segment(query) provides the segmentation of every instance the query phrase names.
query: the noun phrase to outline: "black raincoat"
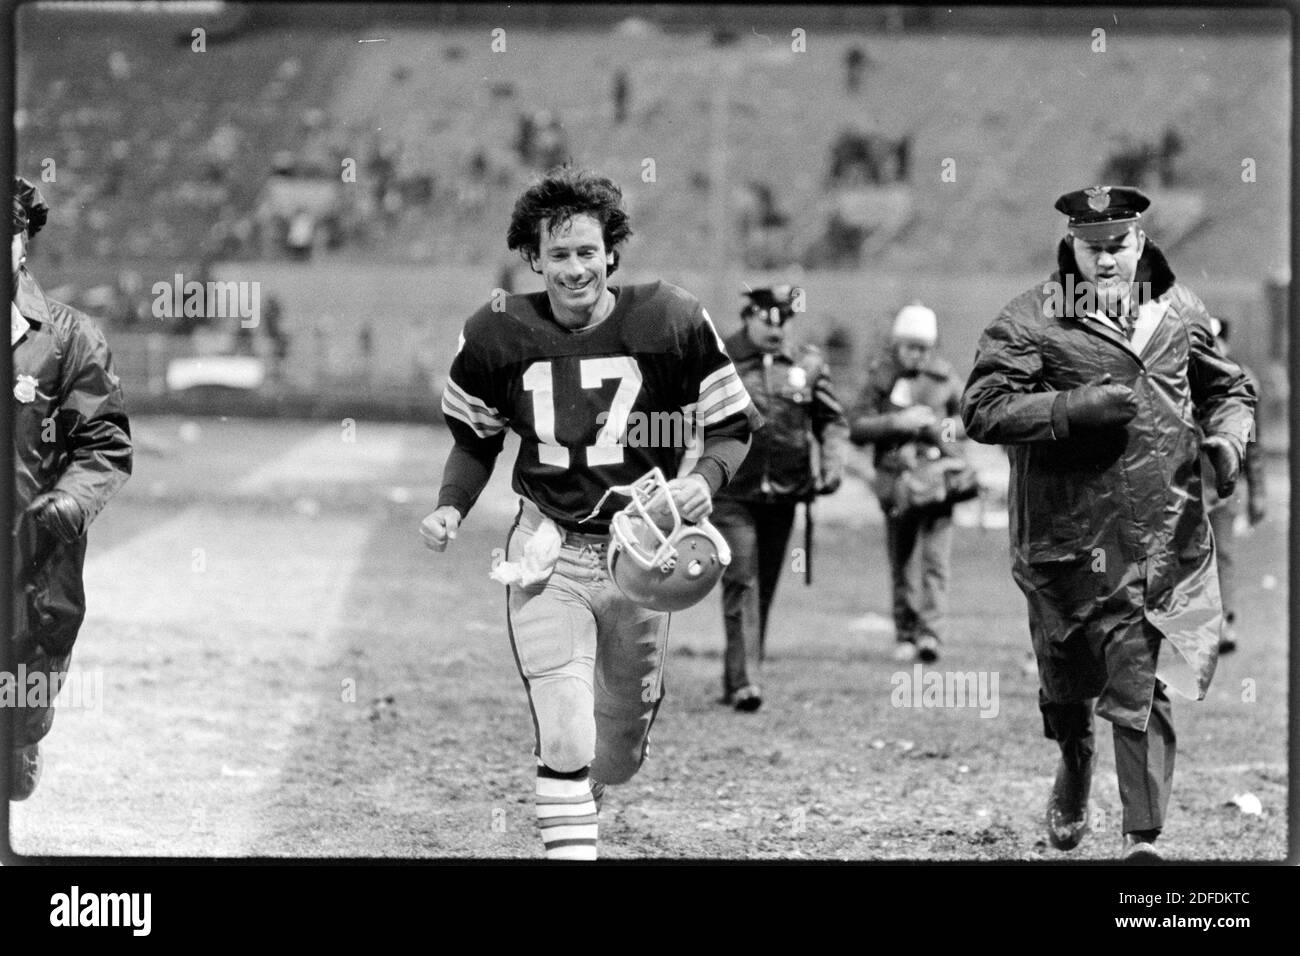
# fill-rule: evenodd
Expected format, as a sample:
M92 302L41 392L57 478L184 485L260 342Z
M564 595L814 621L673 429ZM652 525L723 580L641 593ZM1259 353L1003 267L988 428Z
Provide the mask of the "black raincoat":
M1137 348L1096 317L1073 317L1065 292L1082 282L1069 245L1063 242L1058 253L1059 268L1046 285L1028 290L1009 303L982 335L960 407L969 436L980 442L1010 445L1009 513L1013 576L1028 599L1030 625L1044 695L1054 703L1098 698L1097 713L1121 726L1145 731L1157 674L1170 687L1198 700L1204 696L1215 670L1222 615L1212 535L1203 503L1198 419L1208 435L1224 435L1240 453L1251 430L1256 396L1242 370L1217 350L1204 304L1175 279L1162 253L1148 240L1135 279L1149 284L1151 299L1141 306L1140 318L1157 319L1149 339ZM1126 426L1070 430L1051 415L1058 392L1091 383L1106 373L1135 392L1139 413Z
M82 577L87 538L84 531L131 474L132 444L120 387L103 334L84 314L46 297L33 277L25 269L20 272L15 305L21 318L11 315L11 345L15 380L13 384L16 502L15 555L15 636L20 664L39 657L58 659L70 653L86 611ZM69 545L38 529L24 511L37 495L56 488L70 494L84 514L81 535Z

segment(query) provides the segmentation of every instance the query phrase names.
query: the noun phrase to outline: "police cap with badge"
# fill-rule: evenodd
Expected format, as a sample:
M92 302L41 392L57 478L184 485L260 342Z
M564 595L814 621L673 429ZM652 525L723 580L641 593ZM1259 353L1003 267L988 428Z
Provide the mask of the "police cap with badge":
M47 222L49 209L39 189L32 182L15 175L13 183L12 226L12 236L25 232L29 238L34 237Z
M1068 217L1067 231L1071 235L1086 241L1102 241L1123 236L1133 224L1139 222L1142 214L1150 205L1151 200L1139 190L1133 187L1097 185L1067 193L1056 199L1055 208Z
M801 288L788 284L741 291L749 300L742 309L741 314L742 319L758 318L770 325L781 326L796 314L795 301L801 294Z

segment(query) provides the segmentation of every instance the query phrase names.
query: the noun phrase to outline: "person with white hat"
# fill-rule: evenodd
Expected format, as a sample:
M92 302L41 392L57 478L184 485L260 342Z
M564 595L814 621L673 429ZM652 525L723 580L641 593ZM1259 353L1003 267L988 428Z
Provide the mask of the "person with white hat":
M875 489L885 516L887 555L890 566L897 660L931 663L937 660L943 637L953 533L951 500L935 500L922 507L907 499L908 476L929 462L939 459L959 460L965 433L958 413L962 384L948 363L935 355L938 333L936 312L917 302L901 308L893 323L890 348L869 368L867 382L850 419L851 439L857 445L874 445Z

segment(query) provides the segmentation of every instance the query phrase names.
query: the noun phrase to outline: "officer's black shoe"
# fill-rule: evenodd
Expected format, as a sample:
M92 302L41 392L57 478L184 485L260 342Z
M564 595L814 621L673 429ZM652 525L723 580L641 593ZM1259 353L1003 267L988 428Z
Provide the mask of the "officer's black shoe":
M38 743L14 748L9 795L10 801L19 801L27 799L35 789L40 778L43 764Z
M1234 652L1238 646L1235 637L1235 612L1227 612L1220 633L1219 654L1224 655Z
M937 661L939 656L939 643L938 639L930 635L922 636L916 643L917 653L917 659L924 663L933 663Z
M1235 630L1231 623L1225 623L1221 631L1221 635L1218 649L1220 655L1225 655L1234 652L1237 648L1237 643L1235 639Z
M1122 859L1124 863L1132 865L1143 865L1158 864L1163 862L1163 856L1155 845L1155 841L1160 831L1156 830L1125 832Z
M762 701L761 692L757 686L750 684L739 689L730 696L729 702L735 710L743 712L755 712L761 707Z
M1048 839L1055 849L1068 851L1076 847L1087 833L1089 826L1089 798L1093 765L1092 751L1084 752L1076 746L1064 745L1053 787L1049 797L1046 816Z

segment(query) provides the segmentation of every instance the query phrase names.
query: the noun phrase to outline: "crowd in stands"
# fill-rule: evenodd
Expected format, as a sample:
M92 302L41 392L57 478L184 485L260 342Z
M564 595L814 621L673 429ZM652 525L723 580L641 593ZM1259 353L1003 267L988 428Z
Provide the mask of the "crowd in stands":
M277 33L259 48L231 51L240 69L212 68L170 88L140 44L107 51L103 42L71 37L48 64L38 49L19 81L19 171L38 176L47 157L57 159L58 175L47 187L67 227L45 241L47 261L121 260L218 261L277 258L305 261L332 254L357 253L405 261L433 261L472 254L463 237L533 173L571 157L575 136L588 135L580 159L589 160L591 115L562 116L529 99L526 83L500 78L488 84L493 109L511 118L484 137L462 115L428 115L394 131L331 115L332 78L312 40ZM863 199L870 192L906 193L913 186L916 128L902 128L897 116L873 116L865 98L875 84L898 81L864 44L849 44L840 52L834 80L840 94L860 103L866 126L842 128L826 139L815 182L799 184L783 172L733 172L742 186L728 199L741 243L740 258L749 268L780 268L795 261L852 267L871 251L870 236L886 237L909 212ZM1119 143L1097 178L1145 187L1180 185L1175 161L1184 146L1176 130L1167 128L1152 141ZM603 66L608 109L600 121L612 140L625 125L650 123L680 89L642 79L625 65ZM710 188L711 166L704 156L685 172L694 193ZM412 63L392 65L388 89L417 81ZM715 45L737 46L749 38L724 31L713 38ZM465 50L451 42L439 52L450 63L467 58ZM737 88L735 103L753 97Z

